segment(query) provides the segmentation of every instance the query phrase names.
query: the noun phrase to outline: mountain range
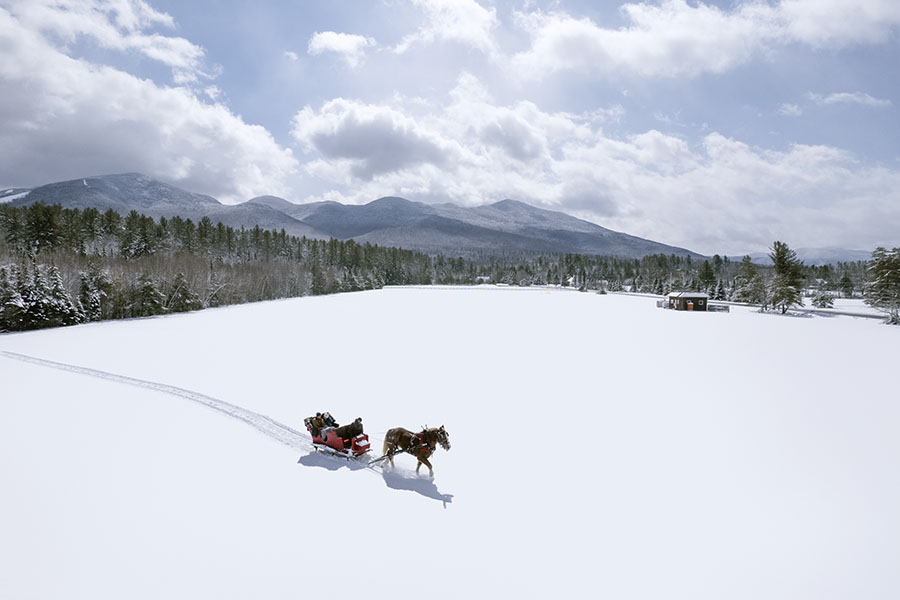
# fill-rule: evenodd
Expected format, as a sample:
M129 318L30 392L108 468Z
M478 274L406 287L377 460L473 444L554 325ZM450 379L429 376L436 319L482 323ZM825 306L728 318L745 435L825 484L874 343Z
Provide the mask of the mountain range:
M335 202L296 204L275 196L258 196L238 205L225 205L211 196L190 192L138 172L90 177L53 183L30 189L18 188L0 191L0 201L19 206L39 202L81 209L91 207L126 214L132 210L155 218L176 216L198 220L204 216L228 226L284 230L291 235L322 239L333 238L456 256L479 257L519 253L574 253L608 255L632 258L659 253L701 257L692 251L613 231L560 212L546 210L508 199L493 204L475 207L464 207L453 204L426 204L395 197L383 197L364 205L346 205Z
M871 260L872 256L872 251L853 250L838 248L797 248L795 250L798 259L806 265L819 266L841 262L854 262L861 261L865 262ZM753 263L768 266L772 265L773 263L768 253L763 252L749 253Z

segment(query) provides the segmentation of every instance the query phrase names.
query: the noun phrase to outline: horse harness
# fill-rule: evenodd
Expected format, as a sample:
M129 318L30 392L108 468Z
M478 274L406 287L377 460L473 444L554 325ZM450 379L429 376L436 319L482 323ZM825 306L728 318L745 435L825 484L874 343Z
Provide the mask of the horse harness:
M419 450L423 452L426 458L432 454L435 450L436 446L428 444L426 435L425 434L425 430L415 435L412 446L414 447L418 447Z

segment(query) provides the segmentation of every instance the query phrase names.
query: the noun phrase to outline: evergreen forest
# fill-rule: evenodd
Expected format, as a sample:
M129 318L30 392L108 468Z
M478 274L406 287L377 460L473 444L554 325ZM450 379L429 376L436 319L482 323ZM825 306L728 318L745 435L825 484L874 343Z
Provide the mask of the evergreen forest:
M517 285L560 285L585 290L641 292L662 295L674 290L706 291L715 300L732 300L785 309L798 301L800 293L775 289L778 280L792 289L817 290L823 298L860 295L867 281L867 263L860 262L814 267L801 265L786 246L779 251L787 257L786 275L774 267L755 266L748 257L736 261L717 255L706 261L673 255L653 255L638 259L573 254L559 255L521 254L472 260L359 243L350 240L297 238L280 231L229 227L205 217L196 222L178 217L155 219L133 211L123 216L112 210L72 209L38 203L20 207L0 205L0 331L18 331L101 320L139 317L282 298L376 289L388 285L472 285L482 283Z

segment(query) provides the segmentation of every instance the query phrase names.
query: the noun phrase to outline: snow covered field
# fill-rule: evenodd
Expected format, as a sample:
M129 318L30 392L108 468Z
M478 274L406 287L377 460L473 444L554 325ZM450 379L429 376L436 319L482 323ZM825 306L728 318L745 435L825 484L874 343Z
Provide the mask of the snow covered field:
M900 596L900 411L896 386L900 330L866 318L777 316L734 307L731 313L682 313L656 309L653 299L556 290L408 288L271 302L163 317L0 336L0 350L84 368L68 372L0 353L0 598L390 598L410 594L434 598L585 597L668 599L893 598ZM413 458L401 455L394 474L349 468L338 460L311 455L302 417L327 409L343 423L361 415L377 452L388 427L446 426L453 449L434 454L435 478L415 477ZM131 383L111 380L97 371L135 379ZM247 410L276 421L259 423Z

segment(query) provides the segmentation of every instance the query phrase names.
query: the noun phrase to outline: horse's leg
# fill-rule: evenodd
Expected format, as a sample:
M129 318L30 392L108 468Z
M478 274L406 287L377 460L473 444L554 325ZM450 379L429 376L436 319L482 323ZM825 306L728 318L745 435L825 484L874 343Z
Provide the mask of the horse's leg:
M389 455L394 451L394 444L386 438L383 447L383 456L388 456L387 461L393 468L393 457Z
M429 469L429 476L433 477L433 469L430 463L427 458L423 457L418 457L418 461L419 461L417 465L416 472L418 474L420 465L425 464Z

